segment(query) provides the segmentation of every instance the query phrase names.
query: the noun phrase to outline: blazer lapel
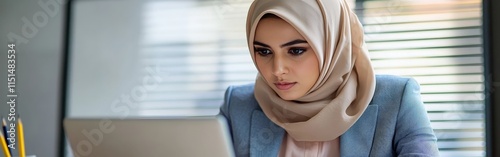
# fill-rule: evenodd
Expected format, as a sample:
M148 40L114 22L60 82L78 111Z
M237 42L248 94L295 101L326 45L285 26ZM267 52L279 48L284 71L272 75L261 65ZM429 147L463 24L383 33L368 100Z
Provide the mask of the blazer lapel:
M267 118L264 113L260 110L254 110L252 114L251 122L250 135L250 157L257 157L278 156L278 155L285 131L280 127Z
M375 131L378 112L378 105L369 105L363 114L354 125L343 134L340 138L340 150L341 156L369 156L373 142L374 135Z

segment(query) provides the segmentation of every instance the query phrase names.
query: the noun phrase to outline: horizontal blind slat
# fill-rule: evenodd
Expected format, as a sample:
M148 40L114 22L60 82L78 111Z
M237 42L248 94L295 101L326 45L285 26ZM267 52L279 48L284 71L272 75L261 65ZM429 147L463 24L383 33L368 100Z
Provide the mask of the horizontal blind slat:
M481 25L481 20L479 19L471 19L469 20L462 20L448 21L426 22L411 23L395 24L386 24L372 25L368 25L364 26L365 31L369 37L371 33L376 33L397 32L418 31L423 30L427 30L448 29L469 28L473 28L480 27Z
M370 43L386 41L391 40L391 41L406 40L421 40L439 38L452 38L463 37L480 36L481 34L481 29L479 28L464 28L460 29L438 30L428 30L416 31L406 32L384 33L377 33L367 34L367 38L366 39L367 43Z
M424 76L445 75L449 75L470 74L480 74L484 71L482 65L475 65L471 66L467 65L465 66L444 66L440 67L422 68L419 67L415 68L375 68L375 71L379 74L393 74L407 76Z
M376 68L389 68L393 67L394 68L417 67L428 67L443 66L464 65L468 65L475 64L477 65L482 63L482 57L478 56L473 56L471 57L468 56L464 57L454 57L424 58L402 59L390 59L376 60L372 60L373 67Z
M477 11L469 11L465 12L450 12L440 13L418 14L412 14L400 15L386 14L385 18L382 19L380 16L376 16L376 12L374 15L365 17L362 18L364 24L367 25L374 25L392 23L401 23L416 22L439 21L457 20L464 19L479 18L481 17L481 13Z
M370 56L372 60L385 59L390 59L395 58L393 59L402 58L415 58L432 57L461 56L482 55L482 52L480 47L455 47L453 48L443 48L421 49L417 49L395 50L370 50Z
M433 129L480 129L484 128L484 122L480 121L471 122L467 121L456 121L452 122L432 122L431 125Z
M476 46L482 44L482 39L479 37L468 37L466 38L460 38L440 39L418 40L405 41L401 41L379 42L375 42L368 44L368 49L373 50L380 50L403 49L419 49L426 48L447 47L470 46Z

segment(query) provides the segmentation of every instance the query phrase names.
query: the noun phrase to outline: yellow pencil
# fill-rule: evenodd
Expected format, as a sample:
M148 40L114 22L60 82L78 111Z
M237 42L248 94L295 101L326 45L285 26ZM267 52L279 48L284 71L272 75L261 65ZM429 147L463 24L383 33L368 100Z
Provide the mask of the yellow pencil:
M21 120L21 118L19 118L18 121L18 131L17 129L18 133L18 138L19 142L18 140L19 148L19 157L24 157L26 156L25 152L24 137L23 126Z
M2 116L2 126L4 137L6 139L4 139L7 145L11 144L10 143L7 138L8 135L7 130L7 124L4 118ZM9 154L13 155L12 154L12 152L10 148L8 148L9 152Z
M3 135L3 133L0 133L0 137L2 140L0 140L1 146L4 153L5 157L11 157L7 144L4 139L3 141L4 137L5 138Z

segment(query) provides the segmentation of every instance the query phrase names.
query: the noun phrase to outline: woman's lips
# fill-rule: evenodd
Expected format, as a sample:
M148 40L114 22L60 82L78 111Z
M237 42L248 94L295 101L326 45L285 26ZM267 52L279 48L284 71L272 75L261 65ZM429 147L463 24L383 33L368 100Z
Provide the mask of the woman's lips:
M281 90L287 90L293 87L296 83L297 82L277 82L279 83L274 83L277 88Z

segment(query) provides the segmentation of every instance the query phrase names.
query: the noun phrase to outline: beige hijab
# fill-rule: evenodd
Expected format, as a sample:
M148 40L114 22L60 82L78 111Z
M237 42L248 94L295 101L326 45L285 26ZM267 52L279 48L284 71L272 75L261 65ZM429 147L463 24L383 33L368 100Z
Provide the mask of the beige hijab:
M250 7L247 19L247 39L250 52L255 65L255 57L253 45L256 26L263 15L270 13L280 17L292 25L308 42L315 51L319 61L320 76L313 87L302 97L293 101L287 101L282 99L266 84L266 80L259 74L256 79L255 86L255 97L267 117L272 121L286 130L288 134L298 141L325 141L334 140L349 129L359 118L367 107L373 96L375 88L375 77L364 41L362 26L355 15L344 0L255 0Z

